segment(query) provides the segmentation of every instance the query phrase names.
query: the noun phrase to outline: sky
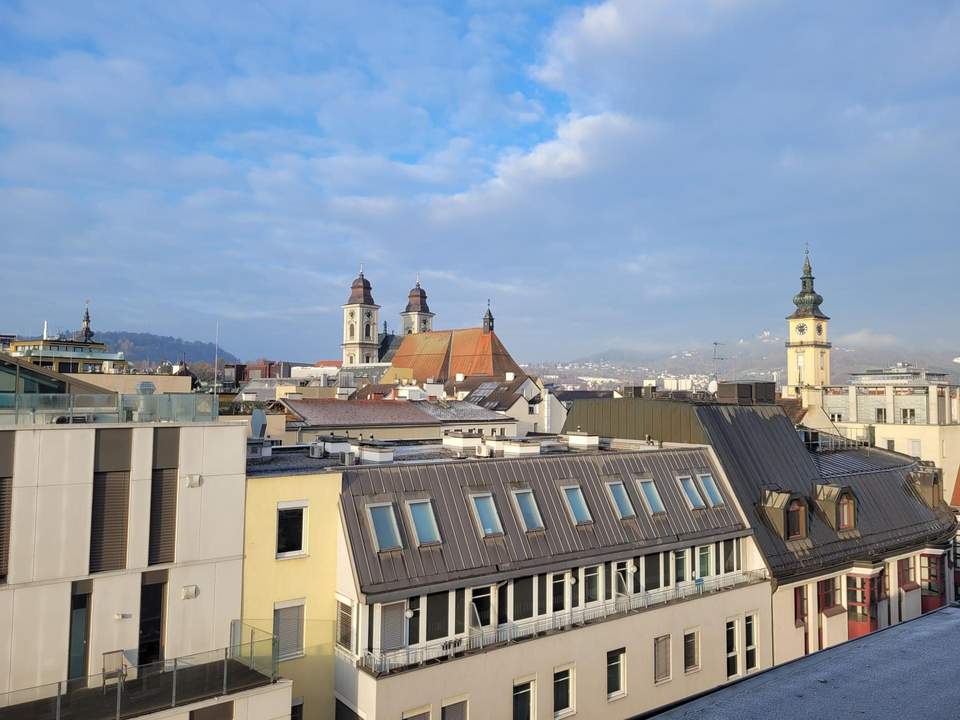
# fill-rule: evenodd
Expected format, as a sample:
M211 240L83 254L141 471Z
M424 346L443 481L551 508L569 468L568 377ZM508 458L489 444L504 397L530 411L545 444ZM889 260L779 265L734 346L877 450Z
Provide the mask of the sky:
M477 326L490 299L500 337L520 361L578 358L614 347L655 352L784 331L807 243L835 342L960 350L960 192L960 1L611 0L587 4L524 0L467 0L463 2L204 2L0 1L0 242L1 332L39 334L46 319L51 329L76 329L88 298L95 327L212 340L219 321L222 347L242 357L307 360L340 356L341 308L362 262L383 318L394 328L418 272L439 328Z

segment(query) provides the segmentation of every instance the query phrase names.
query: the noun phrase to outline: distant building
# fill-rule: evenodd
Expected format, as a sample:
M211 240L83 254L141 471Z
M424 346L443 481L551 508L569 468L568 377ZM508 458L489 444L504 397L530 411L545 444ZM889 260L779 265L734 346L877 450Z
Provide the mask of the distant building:
M479 405L487 409L504 413L517 420L519 434L524 435L531 433L557 434L562 431L567 413L567 408L554 393L550 392L539 379L509 371L502 378L480 375L448 382L446 386L447 395Z
M792 299L797 309L788 317L787 364L787 382L782 391L783 397L802 399L804 406L809 405L804 396L805 391L816 391L830 384L830 366L831 344L828 340L828 323L830 318L823 313L820 307L824 298L815 291L812 270L808 253L804 260L800 292Z

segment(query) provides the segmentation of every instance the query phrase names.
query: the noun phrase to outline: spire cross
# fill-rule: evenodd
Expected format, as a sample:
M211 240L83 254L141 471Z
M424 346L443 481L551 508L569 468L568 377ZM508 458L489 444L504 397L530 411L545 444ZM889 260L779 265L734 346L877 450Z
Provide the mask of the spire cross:
M362 277L363 273L363 263L361 262L359 266L359 273Z

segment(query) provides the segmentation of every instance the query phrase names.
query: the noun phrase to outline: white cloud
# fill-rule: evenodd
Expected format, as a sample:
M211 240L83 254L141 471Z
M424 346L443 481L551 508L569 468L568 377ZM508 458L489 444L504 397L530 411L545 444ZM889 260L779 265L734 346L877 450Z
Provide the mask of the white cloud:
M882 348L895 346L899 344L898 338L889 334L878 333L870 329L865 328L856 331L838 336L834 339L837 344L863 348Z

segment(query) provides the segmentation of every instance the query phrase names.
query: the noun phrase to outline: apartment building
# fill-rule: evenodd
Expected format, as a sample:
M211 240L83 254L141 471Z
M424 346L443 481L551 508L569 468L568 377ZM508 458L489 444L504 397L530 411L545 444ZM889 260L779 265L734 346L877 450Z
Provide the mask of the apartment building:
M651 710L772 666L770 582L750 529L712 449L704 447L651 448L615 451L597 449L596 438L576 435L563 450L520 457L343 468L338 546L336 656L336 717L429 719L480 718L624 718Z
M149 423L119 422L108 413L98 417L92 409L81 424L72 424L73 415L26 412L5 414L0 432L0 701L3 717L92 720L107 717L273 720L290 716L290 682L278 680L273 637L239 626L243 559L245 425L184 421L175 413L159 416ZM21 395L3 407L59 407L56 396ZM87 395L82 404L109 407L115 402L99 403Z

